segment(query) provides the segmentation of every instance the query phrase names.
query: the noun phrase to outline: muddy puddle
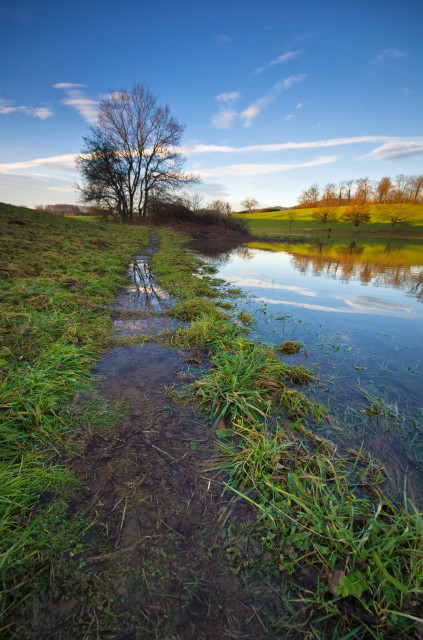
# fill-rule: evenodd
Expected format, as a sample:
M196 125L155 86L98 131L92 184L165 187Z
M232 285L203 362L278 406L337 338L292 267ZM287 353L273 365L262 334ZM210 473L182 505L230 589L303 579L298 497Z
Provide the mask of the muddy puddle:
M286 616L280 579L271 578L272 558L246 533L256 517L247 501L224 489L225 475L220 468L211 427L190 405L175 400L167 389L193 379L201 367L208 366L206 353L199 351L172 351L151 341L139 346L112 349L99 360L96 372L100 376L102 393L111 401L125 401L127 409L125 421L109 430L95 433L74 463L84 485L69 507L71 513L90 513L90 521L84 533L85 538L68 560L79 582L78 591L45 602L41 598L33 603L32 631L36 637L59 638L63 640L110 638L118 640L140 640L146 638L175 639L274 638L289 637L279 630ZM157 292L151 279L148 284L133 282L140 274L135 268L130 287L118 297L117 307L133 311L142 309L146 320L151 307L150 326L158 332L157 313L162 314L171 301ZM261 574L252 572L246 581L245 570L253 561L263 569ZM148 273L149 253L136 259L143 262L142 273ZM125 334L127 329L115 324L117 330Z
M157 247L157 238L153 234L150 247L141 254L135 256L129 267L127 275L130 282L126 288L118 296L113 308L116 314L113 321L115 329L118 335L133 336L139 334L150 336L167 331L172 331L181 323L165 315L172 305L172 301L168 294L155 283L149 262Z

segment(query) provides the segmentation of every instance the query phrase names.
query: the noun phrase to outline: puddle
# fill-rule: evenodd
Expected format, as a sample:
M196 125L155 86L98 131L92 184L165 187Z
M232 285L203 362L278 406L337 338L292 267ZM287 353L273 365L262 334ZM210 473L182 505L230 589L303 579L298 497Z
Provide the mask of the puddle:
M173 302L167 293L157 286L150 268L149 262L157 247L157 237L152 233L152 244L144 253L135 256L128 269L127 273L129 284L118 296L113 308L121 312L128 312L128 318L124 314L113 321L116 334L124 336L133 336L139 334L153 336L162 332L173 331L181 323L165 314L172 306Z
M339 244L292 246L276 252L253 249L234 253L226 261L216 263L219 268L216 274L234 286L243 288L251 297L239 303L255 320L249 336L270 344L279 344L285 340L301 340L303 347L297 356L286 356L290 364L305 364L318 375L320 385L305 392L329 408L338 422L335 433L330 425L318 426L323 435L343 447L357 449L361 446L387 468L391 485L396 494L401 495L405 484L410 498L423 504L423 431L421 399L421 362L423 358L422 305L422 244L417 242L389 244L389 251L377 241L366 243Z
M101 393L112 401L124 401L127 408L126 420L106 431L95 432L84 451L75 461L76 470L82 479L82 490L72 501L69 511L93 514L80 550L68 560L78 576L78 590L71 599L57 597L53 602L34 601L34 608L43 614L32 620L32 631L44 637L60 628L60 640L106 638L138 640L146 638L204 639L280 637L277 621L286 615L282 590L271 574L273 560L245 533L238 544L235 526L248 526L255 521L255 514L246 500L223 490L225 478L216 466L218 462L210 425L189 406L168 397L166 387L182 385L196 376L200 368L208 366L206 352L199 349L172 351L151 341L139 346L115 348L101 357L94 372L101 377ZM131 284L118 298L115 309L142 313L142 317L116 319L115 328L120 335L132 335L138 331L155 333L175 327L174 322L163 315L173 302L155 285L147 263L155 249L135 258L129 272ZM268 587L263 583L263 572L243 581L240 570L254 557L263 569L268 564Z

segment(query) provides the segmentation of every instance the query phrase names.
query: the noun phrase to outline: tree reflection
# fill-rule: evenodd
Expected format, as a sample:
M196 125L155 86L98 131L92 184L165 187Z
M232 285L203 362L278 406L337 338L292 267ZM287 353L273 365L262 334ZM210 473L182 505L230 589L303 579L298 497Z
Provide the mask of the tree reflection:
M423 274L421 266L409 264L401 261L401 249L391 250L391 238L383 250L383 245L375 253L375 257L368 257L368 253L364 254L367 245L359 244L355 238L351 242L341 245L332 245L328 243L320 242L316 245L303 245L301 249L302 253L295 253L295 247L290 248L292 266L301 273L306 274L310 269L315 276L324 276L347 282L352 279L358 280L365 285L371 282L377 286L392 287L405 290L411 295L419 300L423 300ZM388 253L390 261L385 260Z

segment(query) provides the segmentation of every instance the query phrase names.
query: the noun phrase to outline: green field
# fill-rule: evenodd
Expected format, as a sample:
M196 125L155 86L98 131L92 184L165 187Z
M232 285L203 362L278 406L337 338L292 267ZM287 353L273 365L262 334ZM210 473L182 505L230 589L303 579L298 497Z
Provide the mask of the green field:
M290 228L289 214L291 210L245 214L236 214L242 218L248 220L251 233L259 235L276 235L288 233ZM394 235L411 236L423 234L423 204L410 204L405 206L403 214L408 217L410 221L409 225L399 224L395 228ZM316 208L307 208L303 209L295 209L296 218L292 223L291 233L299 234L322 231L323 227L322 223L313 219L312 215ZM383 235L390 234L390 224L382 219L386 207L382 205L371 205L370 212L372 219L370 223L360 225L359 234L374 232ZM352 224L340 220L326 224L326 229L331 228L333 234L345 233L353 230ZM346 206L337 207L338 219L345 212Z

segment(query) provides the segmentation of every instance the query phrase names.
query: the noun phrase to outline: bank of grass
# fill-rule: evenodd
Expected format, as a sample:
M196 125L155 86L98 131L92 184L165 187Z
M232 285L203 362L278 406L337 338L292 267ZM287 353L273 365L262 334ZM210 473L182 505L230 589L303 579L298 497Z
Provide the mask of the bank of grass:
M166 337L169 343L180 348L201 347L209 350L213 367L191 387L191 395L210 416L223 455L222 466L229 476L228 487L251 502L257 513L257 522L252 533L273 555L272 580L290 580L298 594L293 600L294 609L298 605L308 621L303 629L293 625L294 631L324 638L409 638L420 632L422 623L423 537L423 517L405 494L399 505L384 495L384 471L365 451L337 453L328 442L316 436L309 425L327 417L323 408L309 400L297 385L314 381L308 369L288 366L277 356L277 351L248 339L244 328L210 307L217 300L214 284L203 280L205 271L199 261L179 245L176 237L162 234L160 251L153 257L153 267L161 286L171 291L178 300L178 315L191 323ZM249 559L242 559L237 571L248 565Z
M109 305L124 283L127 266L134 253L150 241L145 228L105 226L93 220L90 224L12 205L0 204L0 337L0 405L1 417L0 480L0 565L1 609L4 616L30 592L32 579L78 533L78 518L66 524L66 497L75 485L75 479L63 464L58 449L63 453L65 443L116 420L117 412L111 407L107 407L97 394L90 395L94 388L91 372L99 355L109 344L111 325ZM83 404L71 400L83 393L92 400Z
M250 232L254 235L283 235L289 233L290 227L289 214L291 210L245 214L237 214L237 217L248 221ZM404 237L423 236L423 204L408 204L401 213L410 219L410 225L399 224L395 226L395 236L400 234ZM295 209L295 220L292 221L291 230L292 234L301 234L305 232L317 232L323 229L322 223L313 219L312 215L318 208L305 208L303 209ZM386 206L372 204L370 208L371 222L360 226L358 235L365 235L373 232L379 234L390 235L390 226L388 222L381 219L386 211ZM331 227L333 235L341 233L353 232L352 225L339 219L347 207L341 205L335 209L339 220L327 224L325 228Z
M246 497L258 511L254 535L273 555L272 581L290 580L299 587L297 601L309 620L303 632L319 637L412 638L421 617L421 582L423 575L423 519L410 502L395 505L383 495L383 474L363 451L343 457L310 431L306 424L326 417L322 408L310 401L297 385L314 381L308 369L284 365L272 349L247 339L245 327L226 314L232 309L216 306L225 298L239 296L239 292L226 287L199 258L183 248L181 236L169 230L157 229L161 247L151 261L159 283L178 302L173 313L188 323L163 339L178 347L202 347L211 355L213 367L191 389L191 394L211 416L232 490ZM79 431L97 427L113 418L108 407L96 406L95 394L88 410L71 401L75 394L91 388L89 372L101 350L107 346L110 327L107 306L123 283L128 260L147 239L145 229L88 224L2 205L0 215L3 260L0 264L3 295L0 331L2 336L2 417L4 438L1 463L2 494L1 515L3 530L0 564L3 594L3 613L10 613L9 607L31 593L31 580L56 554L62 556L71 537L73 544L82 528L80 518L67 519L66 496L75 481L61 464L55 450Z

